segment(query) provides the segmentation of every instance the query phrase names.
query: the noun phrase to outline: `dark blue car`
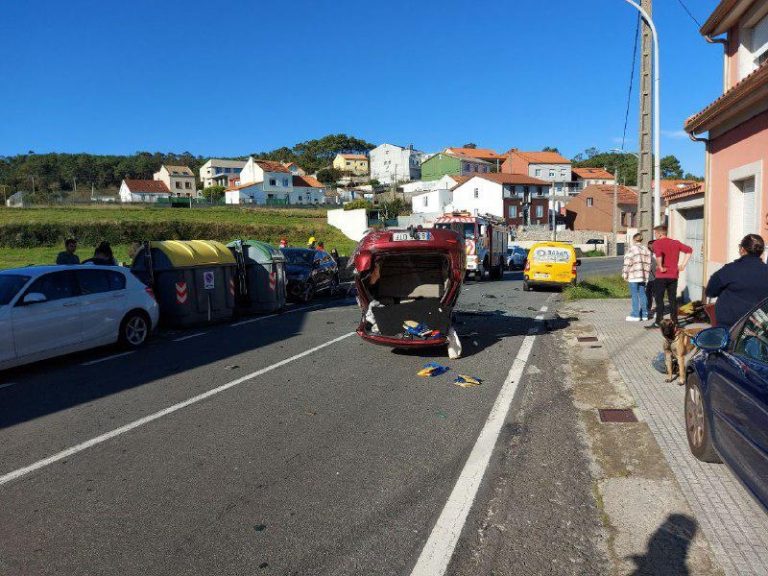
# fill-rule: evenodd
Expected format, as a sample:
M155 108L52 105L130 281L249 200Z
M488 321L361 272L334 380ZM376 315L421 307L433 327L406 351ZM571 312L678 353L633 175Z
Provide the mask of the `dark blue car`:
M697 346L703 351L691 361L686 380L685 417L688 441L692 454L704 462L724 462L763 506L768 511L768 300L765 300L730 330L716 327L701 332L696 339Z

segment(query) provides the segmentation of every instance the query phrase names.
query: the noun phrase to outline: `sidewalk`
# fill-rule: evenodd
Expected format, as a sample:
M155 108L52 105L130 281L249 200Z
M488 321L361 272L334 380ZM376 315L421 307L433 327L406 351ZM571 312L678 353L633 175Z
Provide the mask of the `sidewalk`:
M683 409L684 388L664 381L664 376L652 368L651 359L662 350L662 341L658 330L644 330L645 323L628 323L624 319L630 308L629 300L583 300L565 304L561 311L561 316L570 311L583 322L592 325L618 372L636 401L638 416L648 424L708 541L720 566L728 576L768 575L768 516L751 498L727 468L723 465L701 463L690 454L685 433Z

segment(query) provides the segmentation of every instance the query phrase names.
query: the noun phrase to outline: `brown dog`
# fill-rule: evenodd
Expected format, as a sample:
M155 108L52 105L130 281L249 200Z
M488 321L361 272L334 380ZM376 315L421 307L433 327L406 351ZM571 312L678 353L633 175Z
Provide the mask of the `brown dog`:
M691 338L686 332L676 326L676 325L671 319L664 319L661 323L660 328L661 332L664 337L664 350L667 375L666 382L671 382L675 380L675 376L673 373L673 357L677 360L677 376L679 385L684 385L685 363L685 356L694 349Z

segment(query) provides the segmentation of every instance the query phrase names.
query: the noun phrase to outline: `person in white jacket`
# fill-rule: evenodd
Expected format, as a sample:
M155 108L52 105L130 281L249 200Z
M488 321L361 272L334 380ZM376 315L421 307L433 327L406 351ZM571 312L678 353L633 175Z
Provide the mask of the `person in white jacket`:
M647 247L642 244L643 236L639 233L632 236L632 244L624 256L622 276L629 283L632 303L632 310L630 315L626 317L626 321L640 321L644 319L649 319L648 304L645 294L645 288L650 276L651 264L651 254Z

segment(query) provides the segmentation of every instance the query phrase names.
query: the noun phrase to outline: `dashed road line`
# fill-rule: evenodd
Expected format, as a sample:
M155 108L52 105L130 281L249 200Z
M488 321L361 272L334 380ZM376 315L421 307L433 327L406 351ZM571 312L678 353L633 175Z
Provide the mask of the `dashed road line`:
M58 461L119 436L137 428L187 407L202 401L257 377L337 343L355 334L355 332L350 332L278 362L215 388L134 421L111 431L76 445L25 467L13 471L0 476L0 486L48 466Z
M229 325L231 329L232 328L253 323L272 318L286 315L292 313L309 310L316 309L325 306L325 304L318 304L316 305L308 306L297 308L290 309L284 312L261 316L237 322Z
M97 364L114 359L122 357L129 355L134 354L134 351L128 351L119 353L101 358L81 363L81 366L89 366Z
M207 334L207 332L199 332L201 333L197 333L189 335L174 339L173 342L181 342Z

